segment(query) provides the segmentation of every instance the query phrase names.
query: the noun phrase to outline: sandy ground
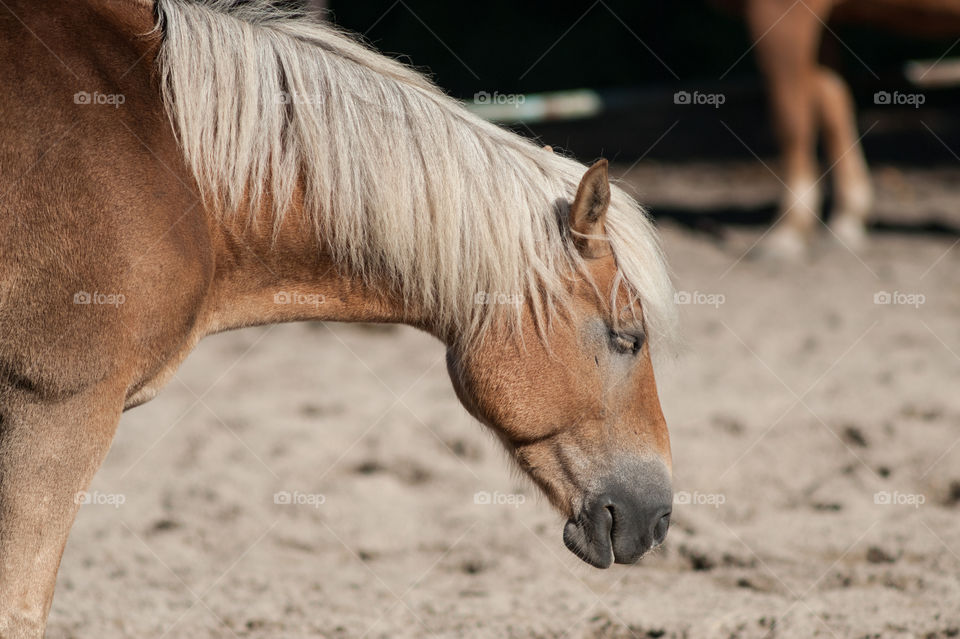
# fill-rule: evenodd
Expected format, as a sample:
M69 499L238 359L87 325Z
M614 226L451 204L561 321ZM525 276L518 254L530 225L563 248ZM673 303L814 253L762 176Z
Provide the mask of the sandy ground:
M740 258L764 230L758 226L729 227L724 239L665 220L661 224L679 290L724 303L683 305L685 351L658 371L663 406L672 434L677 502L666 547L635 566L599 571L579 562L561 543L562 520L513 469L493 439L459 407L446 376L441 345L413 329L311 324L250 329L207 339L158 399L125 415L109 457L91 487L92 503L82 508L65 553L50 621L49 637L508 637L610 639L632 637L951 637L960 635L960 330L959 253L954 236L883 232L859 258L825 240L809 264L789 269ZM671 167L645 163L629 175L654 209L769 205L777 185L760 165ZM880 170L878 215L909 225L930 216L960 220L956 172ZM515 496L496 504L475 504L480 491ZM875 304L874 295L886 290L894 301L923 303ZM285 490L293 504L274 503Z

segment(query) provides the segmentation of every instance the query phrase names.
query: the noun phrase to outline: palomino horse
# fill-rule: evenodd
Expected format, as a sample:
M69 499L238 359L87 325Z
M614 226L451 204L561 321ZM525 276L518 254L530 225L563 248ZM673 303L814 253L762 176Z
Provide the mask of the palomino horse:
M960 0L731 0L717 0L724 4L735 4L745 11L760 67L766 77L775 124L780 144L784 194L777 224L765 241L767 252L775 256L794 258L802 256L817 229L821 202L821 174L818 170L816 156L817 127L822 125L827 159L834 177L835 207L830 227L831 236L852 250L859 250L865 242L865 223L874 199L869 174L857 131L854 105L847 85L837 74L818 63L819 44L827 19L875 23L879 26L920 34L960 35Z
M568 520L562 534L567 547L594 566L633 562L665 538L672 505L670 443L657 396L651 353L665 350L675 326L672 289L654 230L639 205L608 181L605 160L586 168L473 116L420 75L325 26L262 2L237 4L215 0L81 0L44 6L29 0L5 0L0 11L0 112L0 637L41 636L50 606L60 557L82 492L106 454L121 412L153 398L202 336L242 326L307 319L405 323L428 331L447 344L449 376L465 408L496 432L514 458Z

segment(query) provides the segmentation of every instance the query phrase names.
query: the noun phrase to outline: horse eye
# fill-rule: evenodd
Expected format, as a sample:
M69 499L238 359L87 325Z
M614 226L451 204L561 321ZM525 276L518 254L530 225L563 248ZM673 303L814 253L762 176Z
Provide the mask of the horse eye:
M611 332L611 340L615 348L620 352L626 354L635 354L639 352L643 345L643 335L632 335L614 332Z

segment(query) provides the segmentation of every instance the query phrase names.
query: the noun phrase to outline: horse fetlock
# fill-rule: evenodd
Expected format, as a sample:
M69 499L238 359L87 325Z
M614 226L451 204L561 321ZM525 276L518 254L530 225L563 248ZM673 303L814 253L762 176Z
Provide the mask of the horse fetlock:
M858 251L864 248L867 239L866 228L866 221L872 208L874 200L874 194L869 179L865 178L857 183L846 185L838 194L838 205L830 223L830 229L835 240L851 250Z
M781 207L783 223L793 227L801 234L809 233L819 217L822 197L820 185L811 180L794 181L787 185L787 190Z
M835 215L837 219L848 218L859 220L865 220L873 206L874 200L874 191L869 181L866 177L863 181L848 185L838 190L837 197L838 205Z

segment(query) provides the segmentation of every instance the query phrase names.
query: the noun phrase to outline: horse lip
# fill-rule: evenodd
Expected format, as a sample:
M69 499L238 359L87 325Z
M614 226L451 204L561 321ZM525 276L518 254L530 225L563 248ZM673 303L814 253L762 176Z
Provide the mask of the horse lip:
M563 538L565 544L568 549L585 562L597 568L605 569L610 567L614 560L613 546L611 537L613 522L613 516L608 508L601 508L597 514L599 521L593 521L583 514L576 519L569 519L564 527Z

